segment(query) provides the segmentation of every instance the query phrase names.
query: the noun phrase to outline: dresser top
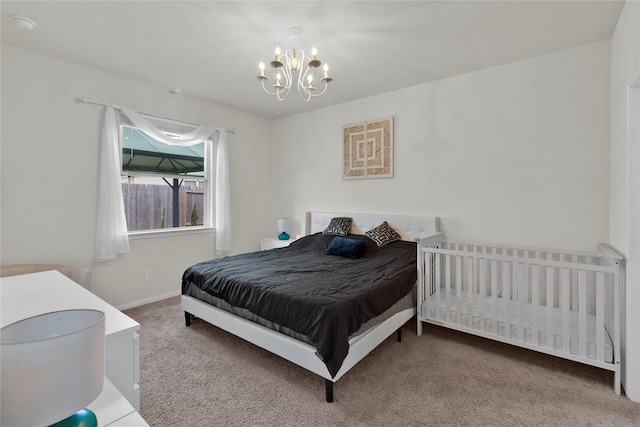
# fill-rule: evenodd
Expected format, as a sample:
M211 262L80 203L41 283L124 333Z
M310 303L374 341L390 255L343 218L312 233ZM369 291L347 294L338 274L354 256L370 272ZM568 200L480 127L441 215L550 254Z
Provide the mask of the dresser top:
M0 327L34 316L55 311L71 309L92 309L99 310L105 313L105 337L140 329L140 324L129 317L58 271L52 270L41 272L0 278Z

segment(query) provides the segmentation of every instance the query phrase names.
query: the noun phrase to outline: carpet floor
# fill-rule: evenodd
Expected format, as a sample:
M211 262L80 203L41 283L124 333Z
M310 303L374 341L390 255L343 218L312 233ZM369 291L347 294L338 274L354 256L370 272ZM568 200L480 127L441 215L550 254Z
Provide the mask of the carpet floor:
M631 402L626 396L616 396L613 390L613 376L611 372L440 327L425 324L423 336L417 337L415 319L404 325L402 343L397 343L394 334L334 384L334 403L325 403L323 378L198 319L187 328L177 297L124 311L140 323L141 387L141 415L152 426L492 426L640 426L640 404Z

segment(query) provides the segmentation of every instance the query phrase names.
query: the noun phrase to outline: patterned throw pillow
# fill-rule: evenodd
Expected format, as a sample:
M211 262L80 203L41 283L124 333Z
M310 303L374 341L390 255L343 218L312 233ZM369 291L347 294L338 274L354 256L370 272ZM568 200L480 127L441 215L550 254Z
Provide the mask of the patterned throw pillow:
M351 228L352 222L352 218L348 217L335 217L331 219L331 220L328 226L323 232L323 234L330 234L337 235L346 236Z
M366 232L365 231L365 235L376 243L379 248L389 243L397 240L401 240L401 237L385 220L382 224Z

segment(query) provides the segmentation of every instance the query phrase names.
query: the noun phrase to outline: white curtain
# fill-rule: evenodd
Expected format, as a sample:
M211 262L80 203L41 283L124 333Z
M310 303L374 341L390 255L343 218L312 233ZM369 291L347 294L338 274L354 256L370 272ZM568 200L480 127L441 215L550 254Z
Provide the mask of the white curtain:
M225 129L209 125L200 125L188 133L174 137L168 137L140 112L124 107L109 105L106 109L102 135L102 148L101 152L98 215L96 237L96 261L113 260L118 254L130 251L120 178L121 173L120 162L119 128L115 110L119 110L137 127L158 141L173 145L193 145L209 139L218 130L216 178L216 248L218 252L228 251L230 247L230 217L227 144L227 133Z
M229 179L228 160L227 134L226 130L220 130L217 144L216 161L215 199L216 209L216 246L217 254L219 255L230 251L231 241L231 225Z
M153 138L164 143L172 145L182 145L184 146L193 145L209 139L213 133L220 129L211 125L200 125L191 132L177 136L169 137L164 133L155 125L142 114L134 110L124 107L117 107L122 113L128 117L135 126L146 133Z
M120 180L120 154L118 137L119 133L115 110L111 105L106 107L102 133L98 208L95 257L97 261L102 261L115 259L119 253L130 252L124 205Z

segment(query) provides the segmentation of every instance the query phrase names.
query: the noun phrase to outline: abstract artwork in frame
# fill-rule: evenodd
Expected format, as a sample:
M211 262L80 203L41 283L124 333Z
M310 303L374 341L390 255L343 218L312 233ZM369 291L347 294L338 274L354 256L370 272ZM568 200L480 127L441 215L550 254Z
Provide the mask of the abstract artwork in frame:
M381 119L361 122L344 125L342 129L343 173L343 179L393 178L393 116Z

